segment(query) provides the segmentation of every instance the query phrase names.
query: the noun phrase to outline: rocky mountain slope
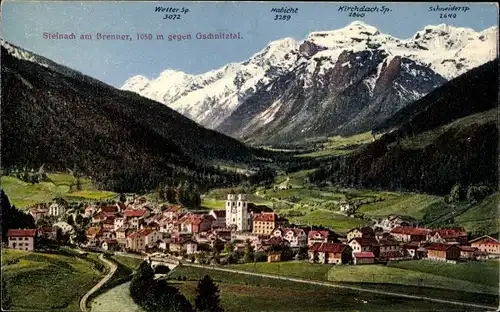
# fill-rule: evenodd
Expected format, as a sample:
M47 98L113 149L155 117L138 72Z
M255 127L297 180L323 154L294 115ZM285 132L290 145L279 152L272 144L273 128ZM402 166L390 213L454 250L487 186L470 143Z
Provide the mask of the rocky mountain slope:
M338 30L312 33L300 43L290 38L271 42L266 48L242 63L234 63L201 75L191 75L172 70L165 71L157 79L149 80L143 76L135 76L126 81L121 89L130 90L163 103L205 126L242 139L258 144L298 140L304 138L338 134L348 134L368 130L378 125L408 103L420 98L445 82L496 57L496 27L479 32L466 28L459 28L445 25L427 26L409 39L399 39L381 32L374 27L360 22L355 22Z
M312 182L328 181L345 185L419 191L447 195L454 184L459 183L463 186L476 185L486 185L497 190L498 184L498 60L487 63L456 78L400 111L378 129L382 131L390 131L360 151L348 156L336 158L328 165L314 172L310 178Z

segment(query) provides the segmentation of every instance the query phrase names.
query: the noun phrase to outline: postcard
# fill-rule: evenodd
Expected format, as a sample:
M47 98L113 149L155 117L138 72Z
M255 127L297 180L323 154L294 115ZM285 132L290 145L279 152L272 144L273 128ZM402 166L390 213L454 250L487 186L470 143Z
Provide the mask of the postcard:
M495 311L499 306L500 237L498 161L498 35L499 9L497 3L295 2L38 1L8 0L1 2L1 264L2 311L154 312L159 311L249 312L260 311Z

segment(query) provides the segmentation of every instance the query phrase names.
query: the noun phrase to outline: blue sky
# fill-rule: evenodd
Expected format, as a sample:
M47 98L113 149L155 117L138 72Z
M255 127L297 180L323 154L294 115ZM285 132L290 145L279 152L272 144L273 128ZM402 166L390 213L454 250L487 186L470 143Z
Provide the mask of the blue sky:
M142 74L149 78L157 77L164 69L174 69L196 74L220 67L231 62L241 62L262 49L271 41L287 37L302 40L312 31L338 29L357 19L376 27L382 32L401 38L407 38L426 26L444 23L456 26L473 28L477 31L498 25L498 9L496 4L452 3L456 6L466 5L471 9L467 12L456 12L455 19L441 19L438 12L429 12L429 7L437 3L311 3L277 2L271 3L191 2L42 2L2 1L1 37L10 42L110 84L119 87L131 76ZM238 40L134 41L121 41L47 40L42 38L43 32L88 33L133 34L140 33L163 34L166 40L168 34L192 34L217 31L240 32L244 39ZM385 14L367 12L364 18L351 18L347 12L337 12L340 5L388 6L392 11ZM157 6L182 8L188 8L190 12L181 16L181 20L163 20L164 13L153 12ZM299 8L298 14L292 14L290 21L275 21L271 8L284 6ZM447 2L438 4L447 7Z

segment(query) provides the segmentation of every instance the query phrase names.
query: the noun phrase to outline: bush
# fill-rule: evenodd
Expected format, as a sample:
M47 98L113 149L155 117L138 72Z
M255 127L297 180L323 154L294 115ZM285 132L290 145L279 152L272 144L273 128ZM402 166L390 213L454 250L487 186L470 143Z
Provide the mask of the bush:
M182 280L185 281L187 280L186 276L183 276Z
M168 274L170 271L169 267L164 265L157 265L154 270L154 273L157 274Z
M16 259L10 259L5 262L6 265L11 265L15 264L19 262L19 259L15 258Z
M267 254L264 252L256 252L254 255L254 261L257 262L266 262L267 260Z

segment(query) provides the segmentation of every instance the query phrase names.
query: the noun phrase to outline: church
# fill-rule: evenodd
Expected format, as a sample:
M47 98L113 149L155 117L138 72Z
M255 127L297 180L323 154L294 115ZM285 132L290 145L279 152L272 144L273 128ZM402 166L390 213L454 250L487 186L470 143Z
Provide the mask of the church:
M251 231L252 223L251 215L248 209L248 204L246 194L228 194L225 206L226 214L226 227L233 227L239 232Z

